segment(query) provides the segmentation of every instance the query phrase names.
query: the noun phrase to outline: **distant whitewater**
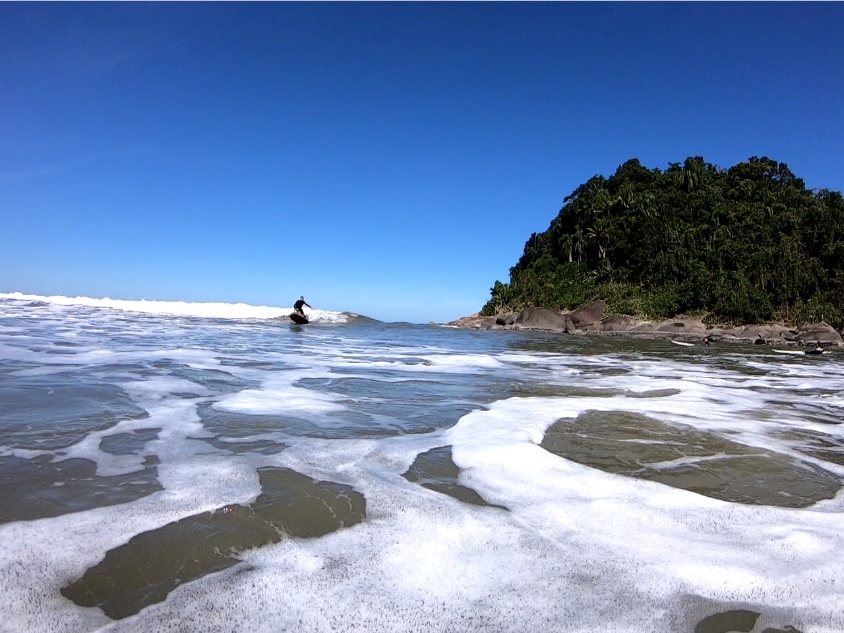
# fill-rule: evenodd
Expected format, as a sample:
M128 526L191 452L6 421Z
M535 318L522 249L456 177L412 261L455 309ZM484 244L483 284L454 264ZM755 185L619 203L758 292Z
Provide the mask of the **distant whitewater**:
M0 293L0 299L11 299L69 306L83 306L99 308L106 308L131 312L162 315L233 319L271 319L286 318L293 310L292 306L287 308L267 306L257 306L241 303L215 303L145 300L118 300L107 298L99 298L31 295L16 292L14 293ZM366 317L352 313L314 309L307 312L312 323L346 323L353 319Z
M841 355L785 356L759 345L676 346L667 341L470 330L357 319L340 312L315 312L331 326L291 326L287 308L0 294L0 633L140 633L174 631L329 633L582 632L798 631L820 633L844 632L844 359Z

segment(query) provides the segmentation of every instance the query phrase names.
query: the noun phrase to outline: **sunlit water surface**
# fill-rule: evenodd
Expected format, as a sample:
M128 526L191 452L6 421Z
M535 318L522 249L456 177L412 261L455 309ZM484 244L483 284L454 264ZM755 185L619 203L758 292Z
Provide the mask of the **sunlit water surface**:
M4 295L0 300L0 588L3 604L2 631L666 631L844 631L844 394L844 354L786 358L756 346L678 347L667 341L476 331L377 322L341 313L315 312L312 324L300 327L247 306L194 310L203 304L120 305Z

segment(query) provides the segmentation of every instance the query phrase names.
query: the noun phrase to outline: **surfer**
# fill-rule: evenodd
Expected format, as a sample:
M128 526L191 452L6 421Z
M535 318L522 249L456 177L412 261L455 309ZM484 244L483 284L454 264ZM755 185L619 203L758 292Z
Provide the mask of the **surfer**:
M304 317L305 315L302 308L303 305L313 309L309 304L307 304L303 296L299 296L301 297L295 302L293 308L294 312Z
M818 341L817 341L814 348L805 351L806 354L823 354L825 350L824 349L823 345Z

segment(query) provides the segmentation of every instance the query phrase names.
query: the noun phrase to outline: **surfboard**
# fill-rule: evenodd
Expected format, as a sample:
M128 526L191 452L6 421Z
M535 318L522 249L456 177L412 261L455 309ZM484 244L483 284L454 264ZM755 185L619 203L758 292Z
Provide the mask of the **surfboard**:
M685 342L676 340L671 340L671 342L677 345L684 346L693 346L694 344L689 342Z
M309 324L309 319L305 316L303 316L295 312L289 315L289 317L294 323L299 324Z
M824 353L824 350L813 349L809 350L794 350L776 349L772 349L773 352L782 354L797 355L816 355Z

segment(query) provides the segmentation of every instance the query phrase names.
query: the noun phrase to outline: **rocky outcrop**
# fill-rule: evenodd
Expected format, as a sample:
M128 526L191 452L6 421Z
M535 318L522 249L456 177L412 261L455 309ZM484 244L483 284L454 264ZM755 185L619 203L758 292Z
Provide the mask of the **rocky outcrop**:
M844 345L844 341L839 333L833 328L824 322L816 324L805 324L800 327L797 334L798 341L807 344L812 344L818 342L824 345Z
M563 332L566 329L566 316L546 308L530 307L523 310L515 319L513 325L514 329L530 329Z
M787 344L794 344L798 342L797 330L782 324L757 324L733 327L719 327L711 328L710 332L712 336L740 342L752 342L758 344L778 345Z
M482 317L477 314L467 316L448 323L447 326L476 329L490 329L496 326L496 317Z
M583 327L600 323L607 306L606 302L599 300L584 305L572 311L569 315L576 327Z
M596 301L572 311L556 311L545 308L531 307L516 313L505 313L492 317L469 316L447 324L453 326L480 329L509 329L553 332L571 334L601 333L607 335L634 335L700 341L707 337L712 341L751 343L782 346L813 345L818 342L825 346L844 346L844 340L838 332L826 323L805 324L796 329L780 323L739 326L711 326L704 324L700 318L680 316L673 319L657 321L643 321L628 315L612 315L602 319L607 304L602 301Z
M601 321L601 331L606 332L625 332L634 331L641 326L643 322L639 321L635 317L627 315L612 315Z
M517 315L513 313L508 313L506 314L497 316L495 322L497 325L504 326L509 326L514 324Z

